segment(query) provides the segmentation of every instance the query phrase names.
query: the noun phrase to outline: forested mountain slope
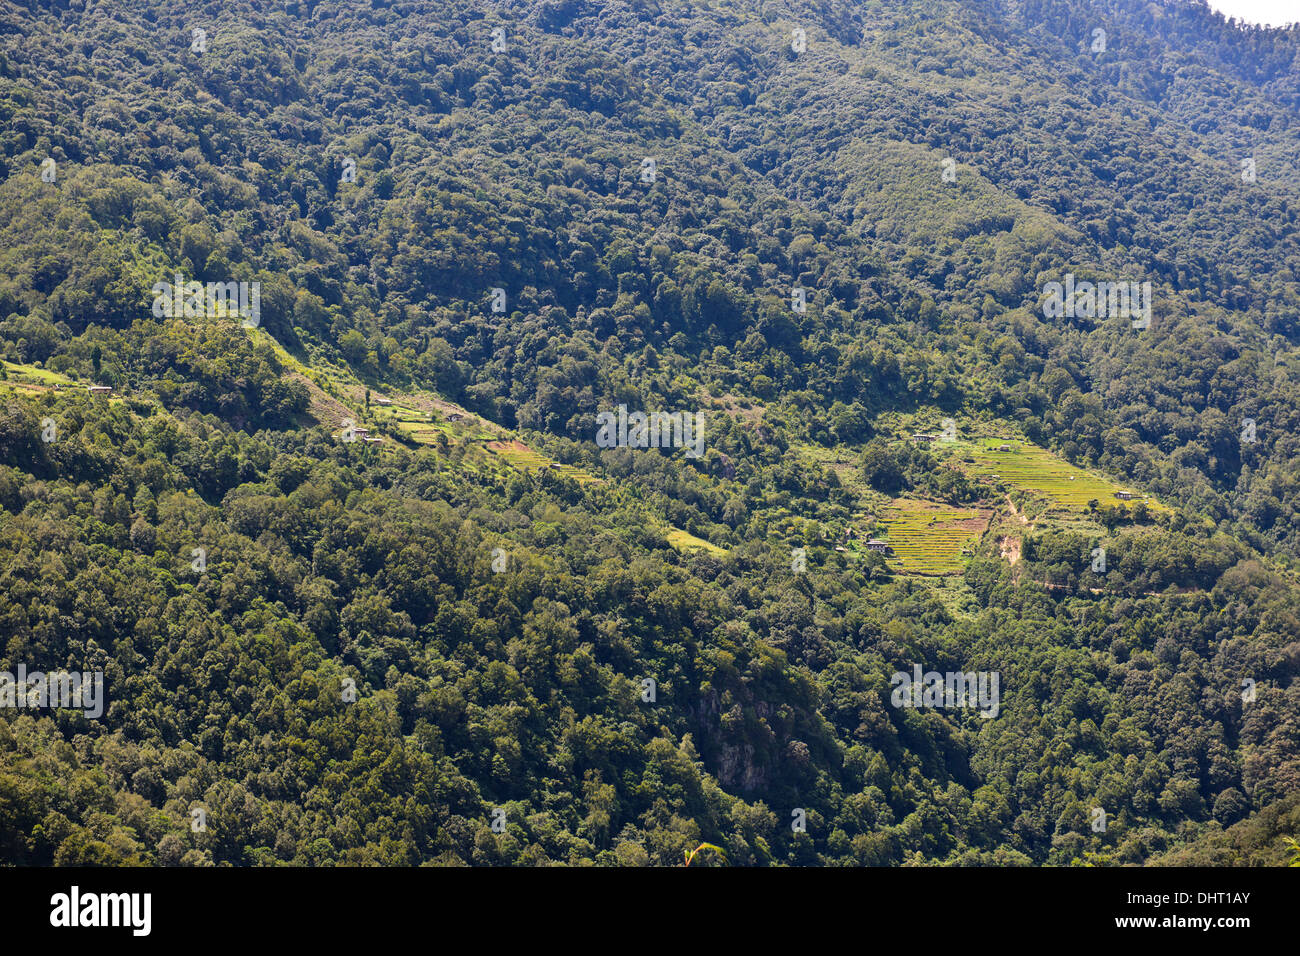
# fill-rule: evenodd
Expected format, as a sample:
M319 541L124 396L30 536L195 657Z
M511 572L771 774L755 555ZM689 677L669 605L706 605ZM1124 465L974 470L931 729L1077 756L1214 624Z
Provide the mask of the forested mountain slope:
M705 839L734 864L1280 862L1300 780L1300 443L1300 126L1300 33L1238 28L1195 3L1124 0L829 0L825 2L87 2L8 4L0 14L0 609L0 670L104 670L105 714L0 707L0 859L13 863L675 863ZM597 413L619 406L705 413L706 453L598 446ZM890 676L914 669L999 674L998 714L896 706ZM1150 327L1114 315L1048 316L1045 290L1068 275L1152 285ZM920 509L951 511L974 544L949 548L962 573L929 574L862 542L946 531ZM159 308L156 283L258 283L257 321ZM1061 493L1074 480L1141 489L1139 507ZM348 441L347 416L377 440Z

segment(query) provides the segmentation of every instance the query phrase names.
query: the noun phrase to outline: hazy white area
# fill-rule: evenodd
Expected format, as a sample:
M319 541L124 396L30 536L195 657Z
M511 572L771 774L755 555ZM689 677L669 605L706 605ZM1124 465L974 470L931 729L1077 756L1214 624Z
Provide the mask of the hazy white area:
M1262 25L1277 26L1300 22L1300 0L1207 0L1210 7L1227 16Z

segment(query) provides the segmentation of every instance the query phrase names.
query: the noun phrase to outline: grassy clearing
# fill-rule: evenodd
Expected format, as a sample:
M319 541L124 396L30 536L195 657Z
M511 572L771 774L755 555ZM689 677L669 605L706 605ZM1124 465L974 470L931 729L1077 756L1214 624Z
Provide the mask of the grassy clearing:
M76 381L60 373L32 365L2 361L6 377L0 380L0 394L15 397L35 398L43 394L52 393L64 397L73 396L90 397L87 388L90 382ZM123 401L122 395L113 394L106 396L96 396L96 400L117 403Z
M666 539L671 546L680 551L703 550L715 556L725 556L728 551L705 540L697 537L681 529L671 528L665 534Z
M882 511L879 522L885 539L895 553L886 559L890 569L903 573L929 575L950 575L963 573L968 556L975 548L988 526L992 512L988 509L970 509L916 499L898 498Z
M290 353L276 338L260 327L255 327L247 330L254 343L270 347L281 364L285 367L319 384L321 374L313 367L304 363Z
M307 388L309 396L308 415L332 430L341 427L345 419L358 417L353 407L346 402L345 388L348 378L335 367L327 363L317 366L304 362L287 350L283 344L263 328L257 327L246 330L254 344L270 349L287 372L287 377L300 382Z
M56 385L77 385L72 380L62 374L32 365L21 364L3 361L7 382L15 384L27 384L48 387Z

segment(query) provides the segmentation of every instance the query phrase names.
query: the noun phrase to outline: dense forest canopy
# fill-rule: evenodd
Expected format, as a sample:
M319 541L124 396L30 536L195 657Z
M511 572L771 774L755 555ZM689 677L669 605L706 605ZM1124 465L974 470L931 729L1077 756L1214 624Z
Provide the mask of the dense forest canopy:
M0 670L103 672L105 713L0 703L0 861L9 864L681 864L704 840L720 849L692 865L1284 863L1300 811L1300 32L1230 24L1196 0L451 0L447 2L31 0L0 9ZM617 408L703 415L705 453L597 441L599 416ZM997 710L897 704L897 676L922 673L998 675ZM1051 314L1044 289L1074 282L1149 284L1149 325L1094 309Z

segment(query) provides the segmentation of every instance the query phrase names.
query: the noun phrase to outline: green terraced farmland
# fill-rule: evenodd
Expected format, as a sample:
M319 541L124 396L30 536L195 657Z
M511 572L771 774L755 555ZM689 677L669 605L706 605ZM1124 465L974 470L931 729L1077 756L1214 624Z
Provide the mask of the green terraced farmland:
M510 464L519 469L539 468L546 467L548 459L517 440L510 441L497 441L489 442L487 448L503 458Z
M44 386L63 385L68 386L76 384L69 378L56 372L30 365L21 365L4 360L3 364L8 380L18 383L30 383Z
M1101 505L1116 505L1122 501L1114 496L1119 491L1132 492L1136 497L1127 503L1130 508L1143 495L1134 489L1075 467L1046 449L1019 440L988 438L972 442L957 442L948 446L966 472L976 478L990 478L994 476L1016 489L1034 494L1049 501L1054 510L1087 514L1088 502L1094 499ZM1149 497L1145 503L1152 511L1168 509Z
M557 463L548 457L537 452L518 440L508 441L488 441L486 448L502 458L513 467L520 470L539 469L548 469L558 474L573 478L581 483L600 481L588 473L571 465Z
M891 570L909 574L940 575L961 574L965 568L966 558L965 551L972 551L987 528L991 513L988 509L969 509L926 501L900 498L892 502L878 517L884 538L894 553L886 558Z
M369 410L376 418L388 417L399 423L414 423L427 424L432 421L432 416L427 412L400 404L382 405L372 401Z
M434 420L434 416L428 412L398 404L386 406L372 404L371 412L377 419L384 418L394 421L399 429L414 440L423 444L436 444L439 435L446 437L451 444L461 441L491 441L495 436L482 430L467 432L467 425Z
M398 427L417 442L424 444L435 444L439 435L448 436L450 432L447 426L435 423L415 421L406 421L398 420Z
M371 403L370 410L376 419L387 419L393 421L402 432L419 443L431 445L436 444L439 435L451 438L451 428L445 424L433 422L429 413L398 404L385 406Z

